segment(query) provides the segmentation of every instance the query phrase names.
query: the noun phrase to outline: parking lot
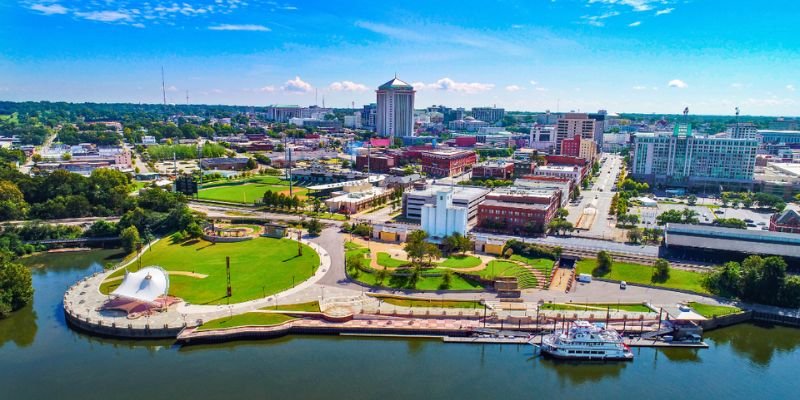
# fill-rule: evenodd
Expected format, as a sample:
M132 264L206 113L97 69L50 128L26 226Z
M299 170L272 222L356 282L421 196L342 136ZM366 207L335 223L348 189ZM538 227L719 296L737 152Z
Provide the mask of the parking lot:
M698 215L699 222L703 224L711 224L715 219L722 218L735 218L745 221L748 225L748 229L757 230L767 229L772 212L768 210L736 208L730 207L724 208L717 204L714 204L713 199L706 199L705 205L698 205L690 206L684 202L683 204L673 204L674 200L670 199L666 203L662 201L658 203L657 207L632 207L632 212L640 216L640 227L657 227L656 217L669 210L676 210L681 211L687 208L695 211Z

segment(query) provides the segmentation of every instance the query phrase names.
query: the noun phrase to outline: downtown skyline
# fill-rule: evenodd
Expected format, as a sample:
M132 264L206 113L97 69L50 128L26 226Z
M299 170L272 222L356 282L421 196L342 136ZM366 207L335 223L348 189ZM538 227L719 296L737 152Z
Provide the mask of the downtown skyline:
M344 107L375 102L375 88L396 75L417 89L417 109L433 104L468 107L492 105L520 111L571 110L678 114L687 105L693 114L731 114L738 105L744 115L798 115L800 77L795 68L800 60L800 38L792 31L792 16L800 12L800 6L788 1L769 9L744 1L730 1L721 9L718 2L697 0L606 0L504 1L496 6L483 2L441 2L432 7L426 2L406 1L403 6L355 2L345 5L310 1L291 3L251 0L160 1L79 1L13 0L0 6L0 100L28 100L161 103L161 66L165 68L168 103L184 104L187 90L192 103L264 106L275 103L308 105L325 101L327 106Z

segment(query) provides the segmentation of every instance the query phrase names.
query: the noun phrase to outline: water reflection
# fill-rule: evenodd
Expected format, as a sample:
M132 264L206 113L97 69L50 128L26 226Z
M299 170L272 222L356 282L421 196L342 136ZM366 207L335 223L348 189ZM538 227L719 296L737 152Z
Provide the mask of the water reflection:
M38 329L37 324L37 315L32 305L29 305L13 313L7 318L0 320L0 348L4 346L6 342L12 342L21 347L27 347L33 344Z
M776 354L791 352L800 347L800 330L769 324L757 323L759 324L742 324L710 332L706 337L718 345L728 345L738 354L746 357L753 362L762 366L768 365Z
M657 352L661 354L671 361L676 362L686 362L697 363L702 361L700 354L701 351L709 351L705 349L701 349L676 348L672 349L657 349Z
M539 363L547 369L554 370L562 387L569 385L577 385L585 383L596 382L602 381L611 378L618 378L622 372L631 362L573 361L559 360L547 358L543 358Z

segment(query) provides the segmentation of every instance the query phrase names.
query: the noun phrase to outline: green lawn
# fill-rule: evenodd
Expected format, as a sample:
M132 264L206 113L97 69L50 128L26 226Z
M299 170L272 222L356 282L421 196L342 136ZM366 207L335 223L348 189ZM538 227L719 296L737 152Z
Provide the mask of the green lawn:
M607 309L613 311L649 313L654 311L642 304L636 303L610 304L590 303L572 303L568 304L556 303L546 303L539 308L542 310L558 310L581 311L606 311Z
M468 309L483 308L483 305L478 301L439 300L433 299L429 300L411 299L402 299L387 297L378 297L378 299L385 303L398 306L409 307L420 307L443 308L459 308L461 309L466 308Z
M444 261L437 264L441 267L456 269L463 268L470 268L479 266L483 261L479 258L474 256L462 255L455 255L448 258Z
M319 304L316 300L312 302L286 305L270 306L262 308L264 310L274 310L287 311L310 312L320 312Z
M262 176L236 181L231 181L215 182L204 186L199 190L198 197L202 199L251 204L255 201L262 199L265 192L270 190L276 193L282 193L289 196L289 182L278 177L270 176ZM303 199L307 193L307 189L295 186L292 193Z
M282 314L274 313L267 313L251 312L249 313L240 314L230 317L225 317L218 319L209 321L205 323L198 328L199 331L221 329L244 326L271 326L280 324L297 318Z
M707 318L712 318L716 316L723 316L738 313L742 311L742 310L736 307L731 306L715 305L711 305L694 302L689 302L688 305L697 313Z
M540 271L545 275L549 274L552 270L554 266L554 260L543 258L531 258L515 254L511 256L510 260L518 261L526 264Z
M652 272L652 267L647 265L635 264L619 262L614 262L610 273L601 277L608 279L650 285L667 288L686 290L704 294L710 293L702 286L703 274L698 272L682 270L670 268L669 277L665 282L655 283L651 282ZM596 265L596 259L583 259L577 262L577 273L587 273L591 274Z
M383 252L379 252L377 255L377 261L378 265L383 266L390 268L398 268L406 265L410 263L409 261L392 258L390 254Z
M517 277L518 283L520 289L533 288L537 286L538 282L537 278L526 268L509 261L501 260L494 260L489 262L486 268L480 271L480 276L485 279L492 279L503 276L508 276Z
M222 304L242 302L281 292L311 277L319 266L319 255L304 244L302 257L297 255L297 242L287 239L277 239L260 237L248 241L233 243L220 243L214 244L201 240L192 241L181 244L173 244L169 238L163 239L154 245L151 251L145 252L142 258L142 266L157 265L169 271L185 271L208 275L204 278L181 275L170 275L170 294L182 298L189 303L200 304ZM231 275L232 297L226 297L226 275L225 256L231 256ZM121 282L120 281L106 282L100 287L103 294L112 291ZM127 267L133 271L137 268L139 262L135 262ZM116 271L112 276L121 276L125 271Z
M345 242L346 258L350 258L352 256L359 255L365 258L369 253L369 249L365 247L359 245L353 242Z
M415 287L410 287L407 276L391 276L385 279L382 284L378 284L375 274L359 271L357 278L350 276L355 280L371 286L377 286L396 289L436 290L469 290L484 289L479 283L465 279L454 274L452 277L450 286L447 289L443 288L443 276L426 277L424 276L419 279Z

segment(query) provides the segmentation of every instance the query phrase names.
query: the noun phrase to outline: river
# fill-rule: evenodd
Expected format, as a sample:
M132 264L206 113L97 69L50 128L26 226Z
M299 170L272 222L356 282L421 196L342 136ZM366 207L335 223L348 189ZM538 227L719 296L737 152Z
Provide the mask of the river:
M185 347L174 346L171 341L138 341L101 339L73 331L65 323L60 301L65 290L78 279L99 270L119 254L111 249L86 253L37 256L25 260L33 269L33 280L36 291L33 304L0 322L0 399L219 399L223 398L296 399L457 399L611 398L673 399L677 398L772 399L793 398L796 394L796 372L800 362L800 330L775 326L744 324L707 333L706 340L712 347L700 350L657 350L648 348L634 349L637 358L631 363L588 364L566 363L534 358L529 346L446 344L436 340L397 340L312 336L295 336L275 340Z

